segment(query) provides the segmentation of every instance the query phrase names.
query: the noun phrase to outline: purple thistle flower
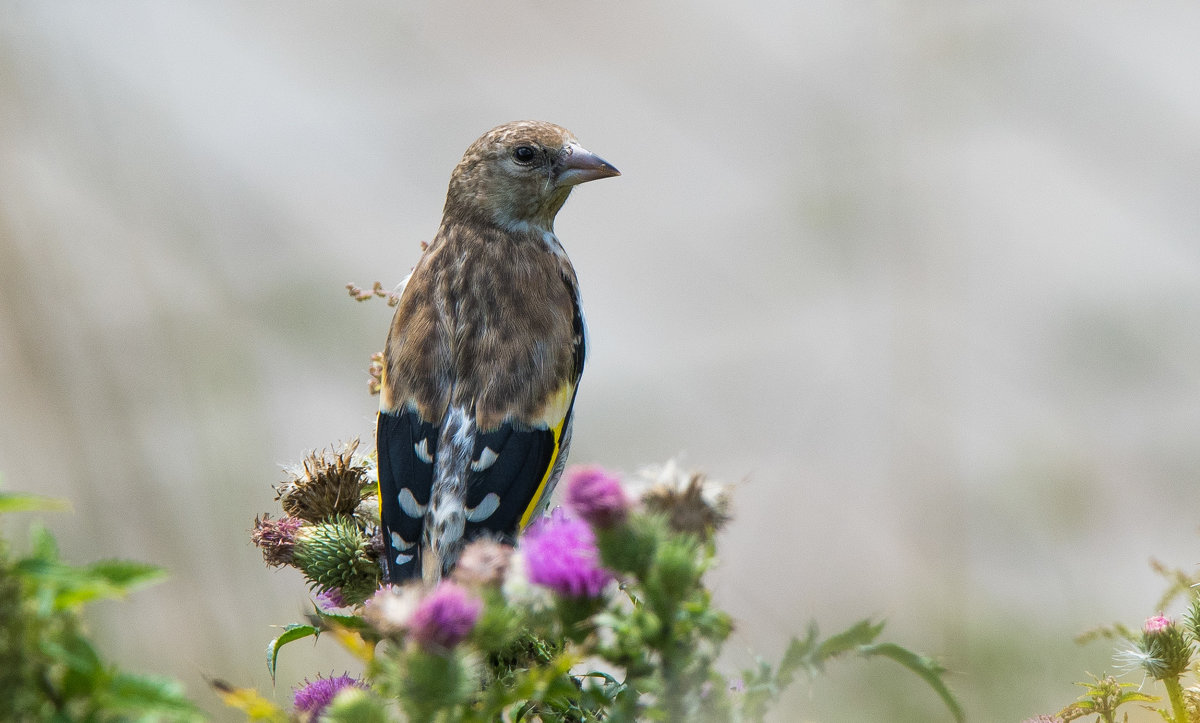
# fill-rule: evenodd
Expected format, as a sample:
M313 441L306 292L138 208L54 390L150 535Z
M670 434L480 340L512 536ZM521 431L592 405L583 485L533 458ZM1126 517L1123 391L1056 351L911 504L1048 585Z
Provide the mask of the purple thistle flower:
M1147 619L1144 626L1144 630L1146 634L1153 634L1161 632L1171 627L1173 623L1171 619L1161 615L1157 615Z
M597 465L576 467L569 471L566 486L566 503L569 508L594 527L603 529L611 527L624 521L629 511L629 501L618 478Z
M597 597L613 576L611 572L600 566L600 557L591 528L582 520L568 516L561 508L556 508L549 517L538 521L529 527L522 539L521 544L531 582L548 587L565 596L576 597Z
M306 678L303 685L295 689L293 704L297 711L308 714L308 719L317 720L339 692L348 687L366 688L360 680L346 675L336 677L324 678L319 675L311 682Z
M409 633L416 642L427 650L448 650L466 638L473 628L483 608L483 602L458 584L443 580L431 593L421 600L408 621Z
M331 588L331 589L320 591L314 597L314 601L322 611L328 611L348 606L342 594L340 588Z

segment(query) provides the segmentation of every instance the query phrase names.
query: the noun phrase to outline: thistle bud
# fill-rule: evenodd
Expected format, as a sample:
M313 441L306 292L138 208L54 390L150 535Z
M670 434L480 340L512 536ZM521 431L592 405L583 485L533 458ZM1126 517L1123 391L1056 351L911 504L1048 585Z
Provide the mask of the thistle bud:
M331 521L305 527L297 534L293 555L293 564L300 569L315 587L321 590L339 589L343 600L348 604L358 604L378 588L378 566L369 554L370 542L353 521L347 518L338 518Z
M1187 670L1193 651L1192 645L1187 639L1184 632L1173 620L1160 615L1149 618L1144 625L1143 634L1138 646L1138 657L1147 674L1158 680L1176 679Z

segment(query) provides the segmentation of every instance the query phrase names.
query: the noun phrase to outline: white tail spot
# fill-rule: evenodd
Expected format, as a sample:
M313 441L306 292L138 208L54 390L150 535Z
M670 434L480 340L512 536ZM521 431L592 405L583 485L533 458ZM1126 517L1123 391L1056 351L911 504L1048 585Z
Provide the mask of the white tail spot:
M488 493L475 508L467 508L466 517L469 521L478 523L488 518L498 509L500 501L497 493Z

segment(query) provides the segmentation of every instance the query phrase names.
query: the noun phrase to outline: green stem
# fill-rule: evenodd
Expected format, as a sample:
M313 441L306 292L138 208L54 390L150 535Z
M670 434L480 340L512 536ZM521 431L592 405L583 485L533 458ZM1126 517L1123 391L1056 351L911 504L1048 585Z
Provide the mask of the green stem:
M1184 703L1183 690L1178 677L1167 678L1162 681L1166 687L1169 699L1171 703L1173 715L1173 723L1188 723L1188 717Z

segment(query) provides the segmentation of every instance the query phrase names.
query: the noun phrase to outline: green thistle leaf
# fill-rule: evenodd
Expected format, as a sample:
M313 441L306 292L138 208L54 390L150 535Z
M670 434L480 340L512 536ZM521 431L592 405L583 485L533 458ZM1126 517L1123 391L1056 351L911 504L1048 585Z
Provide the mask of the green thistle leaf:
M865 657L880 656L890 658L918 675L935 691L949 709L957 722L961 723L965 720L964 712L954 695L945 684L943 677L945 668L929 657L920 655L893 643L880 643L859 648L859 654Z
M818 664L859 647L870 644L882 631L885 625L883 622L873 623L868 619L858 622L848 629L831 637L822 643L816 651L814 657Z
M116 710L136 712L145 720L202 721L207 717L186 696L182 685L179 681L165 677L119 673L111 681L106 696L107 702Z
M284 633L272 640L267 647L267 666L273 682L275 681L277 657L281 647L290 642L311 636L316 637L320 635L320 629L313 625L299 624L291 624L284 627Z

